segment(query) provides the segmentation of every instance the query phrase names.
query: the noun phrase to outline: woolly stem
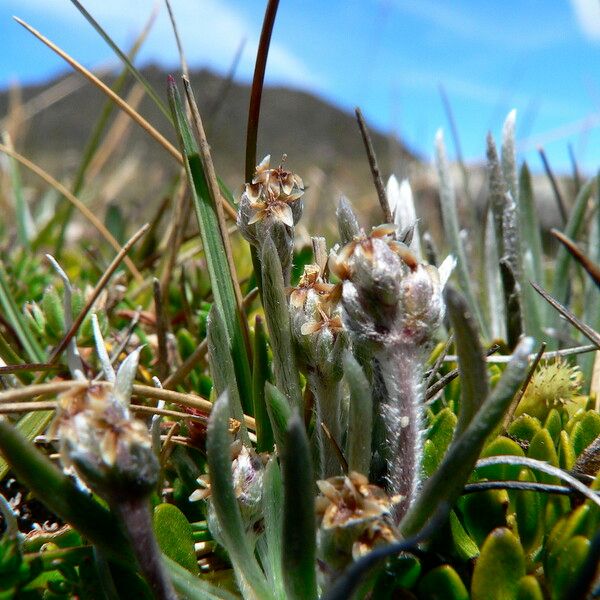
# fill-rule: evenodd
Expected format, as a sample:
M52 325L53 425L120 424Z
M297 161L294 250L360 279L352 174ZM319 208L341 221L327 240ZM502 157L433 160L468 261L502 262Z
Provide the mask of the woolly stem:
M110 504L123 523L129 537L140 568L152 590L158 600L177 600L178 597L163 564L160 550L153 532L153 527L148 497L137 497L123 498Z
M410 345L396 344L383 348L377 355L382 382L385 386L385 393L380 400L381 418L384 424L387 470L386 476L388 493L401 495L406 499L400 505L396 516L400 520L416 496L421 481L422 441L424 408L423 399L424 388L423 381L422 348Z

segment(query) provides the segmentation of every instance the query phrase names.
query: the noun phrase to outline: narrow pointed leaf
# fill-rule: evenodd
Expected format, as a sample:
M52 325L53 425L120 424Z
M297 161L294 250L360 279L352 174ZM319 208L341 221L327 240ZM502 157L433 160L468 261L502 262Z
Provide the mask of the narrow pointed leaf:
M263 278L263 301L273 355L273 366L275 378L278 387L285 395L291 407L301 408L302 404L302 397L292 340L290 318L285 291L281 264L273 241L269 238L263 245L261 258Z
M265 385L265 393L268 413L277 447L280 452L285 442L285 434L292 411L286 398L277 388L268 382Z
M269 381L270 375L266 334L262 318L258 315L255 321L253 363L253 406L256 425L257 444L256 447L257 452L269 452L273 450L273 433L268 414L265 396L265 384Z
M265 578L254 556L253 547L245 530L233 487L231 468L230 436L228 426L230 410L227 395L223 394L216 402L210 416L207 437L207 456L211 479L211 491L212 501L225 545L235 569L242 590L249 588L256 597L267 600L272 597Z
M229 341L230 351L234 366L239 394L244 406L250 403L250 399L246 400L252 389L252 377L242 329L242 316L238 312L234 289L223 241L221 236L217 211L210 195L206 176L203 169L196 142L193 136L174 81L169 82L169 100L174 119L183 156L186 172L198 222L215 303L222 317Z
M244 412L239 397L233 362L223 320L217 307L214 304L210 311L207 322L208 355L213 382L217 395L220 396L227 391L228 401L231 412L230 417L240 421L240 434L245 444L249 444L249 438L244 419Z
M448 287L445 292L445 298L451 322L458 356L461 385L461 397L455 436L460 436L464 431L488 396L489 390L487 368L476 325L471 316L466 302L462 295L451 287Z
M317 597L316 570L316 523L314 501L315 496L312 461L308 439L302 421L296 413L289 420L285 443L281 454L284 495L284 505L282 538L282 561L285 587L289 600L310 600Z
M440 198L444 230L447 241L457 262L456 267L457 278L461 289L465 297L471 312L476 318L483 332L487 336L487 328L480 313L471 284L471 279L464 249L460 234L455 194L450 175L442 133L439 131L436 137L436 161L440 186Z
M355 471L368 476L370 467L371 455L371 440L373 409L371 389L368 381L360 365L350 352L346 352L343 358L344 374L350 393L350 403L348 419L348 433L346 445L346 455L349 471Z

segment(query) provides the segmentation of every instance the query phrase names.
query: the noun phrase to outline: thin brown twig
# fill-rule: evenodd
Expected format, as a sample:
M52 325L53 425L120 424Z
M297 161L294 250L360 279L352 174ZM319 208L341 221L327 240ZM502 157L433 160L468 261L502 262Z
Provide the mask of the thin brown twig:
M13 17L16 21L67 62L72 67L85 77L112 100L120 109L124 111L141 127L175 158L178 162L182 163L183 159L180 152L149 123L136 111L131 108L123 99L87 69L59 47L23 20L17 17Z
M3 144L0 144L0 151L10 156L19 162L53 187L81 212L98 231L107 242L118 252L122 250L121 246L104 225L88 207L84 204L63 185L40 167L17 152L12 150ZM124 260L132 274L139 282L143 282L143 278L131 259L127 258Z
M325 435L332 447L340 465L344 473L348 474L349 467L348 463L339 445L333 436L328 428L322 421L320 425Z
M57 370L63 368L59 365L44 363L22 363L24 364L19 364L0 366L0 376L12 374L19 372L35 372Z
M561 232L553 228L549 232L564 245L569 252L581 265L588 273L596 285L600 287L600 266L595 264L589 257L585 255L577 245L569 238Z
M538 285L534 282L530 281L531 284L538 293L552 306L568 321L587 338L600 349L600 334L592 328L578 319L575 315Z
M157 374L160 381L166 378L169 372L169 368L167 344L167 321L164 308L161 287L159 280L154 277L153 284L153 291L155 310L156 331L158 344L158 351Z
M0 391L0 407L14 403L29 400L28 404L32 407L41 405L41 401L31 401L35 398L51 395L57 395L67 391L84 390L91 387L100 387L110 389L114 387L114 383L103 381L88 381L71 380L67 381L55 381L47 383L36 384L4 391ZM133 384L132 397L162 400L168 403L194 408L208 415L212 411L213 403L196 394L186 394L142 384ZM244 414L244 420L247 427L253 431L256 430L255 418Z
M505 416L503 423L503 428L506 430L510 424L520 401L522 398L533 377L535 371L544 354L547 343L542 341L540 348L532 362L526 377L519 391L515 396Z
M387 196L381 175L376 156L368 129L360 108L356 106L355 111L356 117L367 155L372 176L381 208L384 214L384 218L387 223L393 223L393 216L388 201Z
M48 362L53 365L58 359L67 346L72 337L76 334L84 319L103 289L126 255L133 246L146 232L149 228L149 224L146 223L135 233L123 247L113 260L96 285L82 310L74 321L71 327L59 344L52 353Z

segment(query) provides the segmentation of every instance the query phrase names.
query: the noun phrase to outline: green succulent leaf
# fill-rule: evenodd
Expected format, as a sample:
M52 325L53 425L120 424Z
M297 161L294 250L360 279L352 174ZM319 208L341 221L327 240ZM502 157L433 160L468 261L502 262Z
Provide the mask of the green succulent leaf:
M476 563L471 584L471 600L516 600L519 588L519 581L525 574L525 558L522 546L512 532L506 528L499 528L492 531L483 544L479 558Z

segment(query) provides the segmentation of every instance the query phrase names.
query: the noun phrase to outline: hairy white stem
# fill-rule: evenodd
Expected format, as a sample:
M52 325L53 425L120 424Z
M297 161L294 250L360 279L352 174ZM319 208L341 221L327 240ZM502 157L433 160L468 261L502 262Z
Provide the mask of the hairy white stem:
M384 424L387 465L386 477L389 494L400 494L405 499L399 506L397 517L401 518L416 496L421 482L421 469L425 406L423 402L423 352L420 346L402 344L395 344L384 348L377 354L382 381L385 385L385 394L380 402L381 416Z

